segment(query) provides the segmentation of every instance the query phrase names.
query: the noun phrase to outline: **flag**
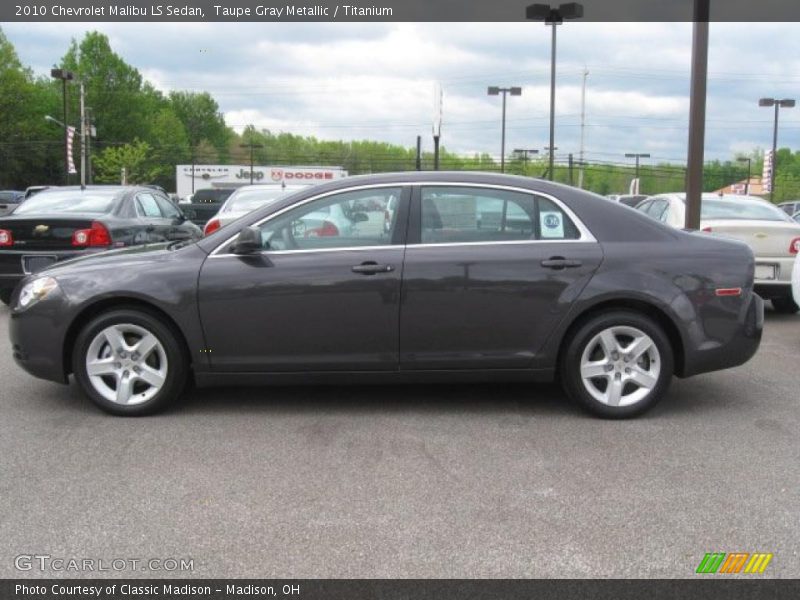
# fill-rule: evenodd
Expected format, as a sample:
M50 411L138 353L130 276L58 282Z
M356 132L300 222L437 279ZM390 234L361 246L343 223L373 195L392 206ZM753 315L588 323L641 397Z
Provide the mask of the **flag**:
M67 128L67 147L68 169L68 174L76 174L77 172L74 162L73 155L73 141L76 130L75 127L69 126Z

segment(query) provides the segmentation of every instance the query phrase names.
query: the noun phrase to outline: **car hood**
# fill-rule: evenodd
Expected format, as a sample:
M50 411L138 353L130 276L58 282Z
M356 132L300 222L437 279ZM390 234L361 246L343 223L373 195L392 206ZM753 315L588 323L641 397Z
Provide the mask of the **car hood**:
M101 268L122 269L128 266L137 265L148 262L158 261L178 256L186 250L199 248L195 242L178 248L170 248L176 242L165 242L156 244L146 244L88 254L57 263L37 273L55 276L74 273Z

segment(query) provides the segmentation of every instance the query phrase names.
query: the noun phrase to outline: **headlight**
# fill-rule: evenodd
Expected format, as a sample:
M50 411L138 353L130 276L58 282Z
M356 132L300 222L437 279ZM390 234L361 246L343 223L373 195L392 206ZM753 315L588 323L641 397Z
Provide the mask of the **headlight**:
M19 309L26 309L43 299L53 291L58 288L58 283L54 278L45 276L33 280L24 285L19 295L17 304Z

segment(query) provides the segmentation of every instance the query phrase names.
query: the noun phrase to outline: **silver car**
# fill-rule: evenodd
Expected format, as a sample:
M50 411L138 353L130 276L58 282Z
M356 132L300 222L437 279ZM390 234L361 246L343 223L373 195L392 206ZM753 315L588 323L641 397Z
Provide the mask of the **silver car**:
M260 207L265 206L279 199L297 191L304 189L309 186L282 186L278 184L254 184L239 188L230 195L220 208L216 215L209 220L204 229L204 235L207 235Z

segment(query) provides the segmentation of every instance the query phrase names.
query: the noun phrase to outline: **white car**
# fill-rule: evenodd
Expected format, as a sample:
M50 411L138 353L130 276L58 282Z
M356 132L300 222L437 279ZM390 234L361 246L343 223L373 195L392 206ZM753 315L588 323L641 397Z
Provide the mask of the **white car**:
M766 200L749 196L733 195L703 194L701 208L701 230L711 234L743 241L750 246L756 258L755 273L755 291L764 298L771 300L776 312L795 313L800 310L792 295L792 272L800 247L800 225L781 209ZM650 197L635 207L655 219L677 228L683 228L685 221L685 194L664 194Z
M255 184L240 187L227 198L216 214L209 220L204 229L204 235L207 235L245 215L255 209L269 204L292 193L304 189L309 186L283 186L276 184Z

